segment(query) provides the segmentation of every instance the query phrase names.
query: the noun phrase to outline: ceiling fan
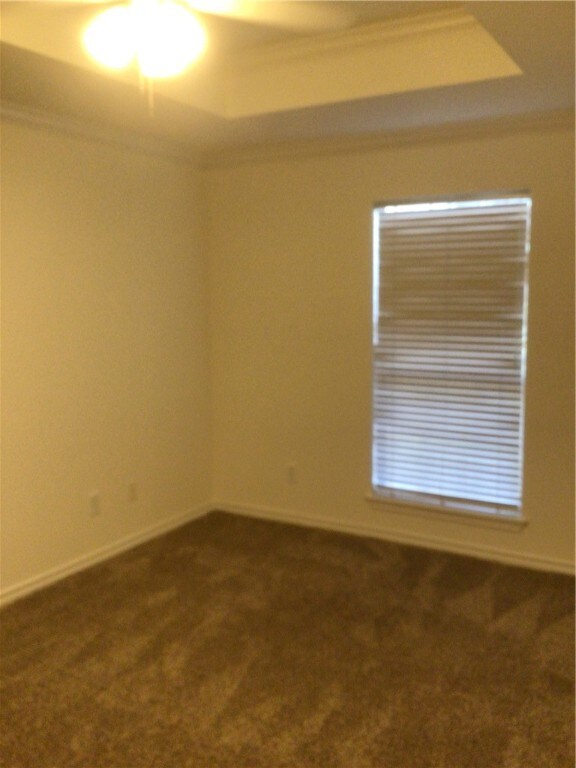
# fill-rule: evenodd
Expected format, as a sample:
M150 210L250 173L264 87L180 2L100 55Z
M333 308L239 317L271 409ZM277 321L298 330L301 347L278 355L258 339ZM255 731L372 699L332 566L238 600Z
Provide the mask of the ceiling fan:
M352 20L350 13L338 2L313 2L309 0L35 0L45 6L104 6L103 10L94 16L83 32L83 46L87 54L100 65L111 70L121 70L135 66L141 77L149 81L177 76L182 73L201 57L208 44L208 36L202 21L203 14L212 14L252 24L260 24L298 31L332 30L348 26ZM6 2L20 2L20 0L2 0Z

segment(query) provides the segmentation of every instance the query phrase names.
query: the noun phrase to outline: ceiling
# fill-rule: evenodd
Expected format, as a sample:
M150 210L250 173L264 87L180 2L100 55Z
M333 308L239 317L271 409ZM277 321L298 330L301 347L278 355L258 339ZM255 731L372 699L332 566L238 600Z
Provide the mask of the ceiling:
M468 2L325 0L319 3L301 0L321 12L334 8L348 20L344 28L294 31L204 15L211 45L203 61L183 77L155 86L153 110L140 88L135 74L110 76L89 63L80 46L81 29L100 8L88 5L73 6L46 2L1 2L1 66L3 111L44 114L170 140L184 151L212 153L232 148L420 130L475 121L564 112L574 109L574 3L568 0L500 0Z

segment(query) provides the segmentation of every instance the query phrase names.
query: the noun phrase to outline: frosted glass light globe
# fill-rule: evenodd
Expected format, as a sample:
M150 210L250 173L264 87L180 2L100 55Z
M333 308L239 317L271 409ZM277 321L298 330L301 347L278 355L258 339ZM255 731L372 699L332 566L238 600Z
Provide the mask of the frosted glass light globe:
M136 53L131 6L117 6L104 11L94 18L84 32L83 41L84 47L90 57L100 64L110 69L119 70L125 69L133 60Z
M137 59L141 73L149 79L165 78L180 74L201 55L206 46L206 36L203 27L196 17L180 5L172 2L150 2L146 0L136 0L133 7L136 25Z

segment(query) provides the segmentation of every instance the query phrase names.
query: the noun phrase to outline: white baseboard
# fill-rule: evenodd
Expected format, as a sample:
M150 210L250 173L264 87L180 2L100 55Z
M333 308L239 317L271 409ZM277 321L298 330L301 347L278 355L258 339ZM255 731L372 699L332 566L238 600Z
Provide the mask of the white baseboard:
M574 575L574 563L570 561L481 546L445 538L401 532L396 530L307 515L291 510L237 504L220 501L200 505L189 511L167 519L16 584L0 592L0 606L4 606L66 577L104 561L120 553L177 528L216 510L239 515L374 538L401 544L411 545L484 559L527 568Z
M213 509L214 505L206 503L198 506L184 513L178 514L146 528L110 543L106 545L16 584L0 592L0 606L4 606L75 573L104 561L122 552L133 548L138 545L184 525L189 522L203 516Z
M224 502L213 502L212 509L240 515L363 536L379 539L396 543L416 546L498 562L509 565L538 570L574 575L575 570L573 561L546 557L503 549L487 547L445 538L404 532L380 526L374 527L368 525L351 523L334 519L327 519L298 513L290 510L249 505L241 505Z

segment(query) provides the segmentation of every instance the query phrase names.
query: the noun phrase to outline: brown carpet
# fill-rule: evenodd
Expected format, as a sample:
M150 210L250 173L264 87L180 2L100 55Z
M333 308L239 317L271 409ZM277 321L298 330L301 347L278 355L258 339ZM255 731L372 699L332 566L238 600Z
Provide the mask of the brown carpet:
M574 579L360 538L215 513L12 605L1 613L2 686L0 736L2 767L25 768L572 768L574 761Z

